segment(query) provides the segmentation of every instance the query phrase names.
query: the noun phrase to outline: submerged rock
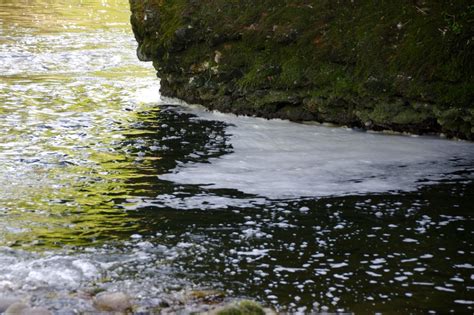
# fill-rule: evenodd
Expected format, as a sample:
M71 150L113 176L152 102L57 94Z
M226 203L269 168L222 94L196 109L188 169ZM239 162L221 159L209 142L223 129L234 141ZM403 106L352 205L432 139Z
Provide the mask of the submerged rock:
M302 1L292 0L252 1L238 0L229 4L227 0L194 1L130 0L133 30L139 44L138 55L142 60L152 61L161 79L161 93L166 96L177 97L189 102L202 104L211 109L242 114L301 121L312 120L368 129L416 133L444 133L453 137L474 139L474 50L470 32L473 13L471 1L465 0L428 4L421 11L417 1L384 2L374 6L372 1Z
M117 292L113 293L104 293L96 296L93 303L96 308L101 311L112 312L124 312L131 309L132 307L131 301L130 297L126 294L121 292Z

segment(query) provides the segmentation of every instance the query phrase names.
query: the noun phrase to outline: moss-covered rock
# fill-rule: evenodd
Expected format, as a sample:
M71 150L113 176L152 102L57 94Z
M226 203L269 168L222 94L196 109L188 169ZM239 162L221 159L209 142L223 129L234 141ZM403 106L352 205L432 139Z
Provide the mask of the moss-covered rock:
M220 315L263 315L267 314L264 308L259 304L253 301L247 300L243 300L241 301L232 303L223 307L214 310L211 314ZM273 312L268 311L269 314Z
M141 60L152 60L162 82L162 93L205 105L211 108L241 114L287 118L294 120L314 120L374 129L388 129L418 133L441 132L451 136L473 139L474 85L474 5L467 0L432 1L420 0L386 1L364 0L353 1L337 0L263 0L259 1L241 0L130 0L133 30L139 44L138 55Z

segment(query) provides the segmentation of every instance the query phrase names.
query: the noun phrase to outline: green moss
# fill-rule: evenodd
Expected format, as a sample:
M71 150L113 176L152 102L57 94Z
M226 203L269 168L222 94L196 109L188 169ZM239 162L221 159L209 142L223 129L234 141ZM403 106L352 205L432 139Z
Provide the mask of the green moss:
M409 125L420 124L427 120L432 114L429 109L422 107L415 108L410 104L405 104L402 102L378 102L370 112L366 113L366 117L361 116L366 120L370 120L377 124L381 125L392 124L404 125Z
M452 108L445 110L438 110L438 122L442 127L444 132L451 134L455 136L466 136L471 137L474 133L474 129L472 126L474 125L474 121L472 117L474 117L474 111L471 109L468 110L459 108Z
M184 25L182 17L183 12L186 8L188 0L159 0L160 5L158 9L162 17L160 25L160 35L158 39L164 46L169 48L173 39L175 32Z
M222 309L216 312L216 314L221 315L264 315L265 313L264 309L257 303L253 301L245 300L238 302L225 307Z

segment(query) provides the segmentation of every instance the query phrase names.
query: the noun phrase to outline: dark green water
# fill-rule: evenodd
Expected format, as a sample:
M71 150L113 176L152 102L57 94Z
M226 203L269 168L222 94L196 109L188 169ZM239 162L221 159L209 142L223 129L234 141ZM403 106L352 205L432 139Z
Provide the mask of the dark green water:
M282 311L349 311L357 313L472 313L474 305L473 216L474 187L472 179L474 149L472 144L427 138L413 138L366 134L312 126L298 126L286 123L223 117L172 105L158 96L158 83L150 66L136 61L134 40L128 24L128 1L20 1L0 0L0 275L0 296L19 296L36 305L44 305L59 314L93 310L90 299L80 292L99 290L124 290L134 298L138 309L150 309L165 302L172 305L189 304L186 293L193 289L218 289L230 297L250 297ZM354 139L340 146L321 141L321 158L305 144L304 132ZM378 162L377 153L360 150L370 142L393 143L393 159ZM312 191L313 180L319 191L312 197L286 196L278 191ZM253 127L256 131L250 136L266 139L246 151L242 144ZM291 170L281 167L273 169L275 152L284 152ZM190 177L188 182L161 176L177 171ZM210 176L200 183L203 168L220 184L208 185ZM323 170L304 170L314 159ZM231 181L247 171L246 182ZM290 135L292 140L278 140L280 132ZM255 169L246 167L250 155L255 161ZM345 162L340 156L352 156L346 160L360 159L360 163ZM322 163L326 160L343 161L335 166ZM432 161L428 152L437 153ZM361 168L362 177L353 168ZM269 147L274 140L279 146Z

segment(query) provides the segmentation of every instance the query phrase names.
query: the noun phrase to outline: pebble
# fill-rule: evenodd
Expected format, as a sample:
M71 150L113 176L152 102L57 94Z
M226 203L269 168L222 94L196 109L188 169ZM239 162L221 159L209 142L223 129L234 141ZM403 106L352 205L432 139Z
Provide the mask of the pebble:
M35 307L33 308L25 304L20 302L17 302L12 304L5 310L5 315L52 315L52 311L51 313L48 309L41 307Z
M43 307L36 307L32 308L29 308L27 313L24 315L28 314L29 315L53 315L52 312L47 309Z
M9 297L0 297L0 313L2 313L6 311L12 304L18 303L22 302L18 299Z
M20 302L17 302L12 304L6 309L5 314L6 315L19 315L26 314L25 311L29 310L29 306L25 304Z
M94 307L101 311L116 312L123 312L131 308L132 306L129 296L124 293L120 292L113 293L104 293L99 295L95 297L94 302Z

